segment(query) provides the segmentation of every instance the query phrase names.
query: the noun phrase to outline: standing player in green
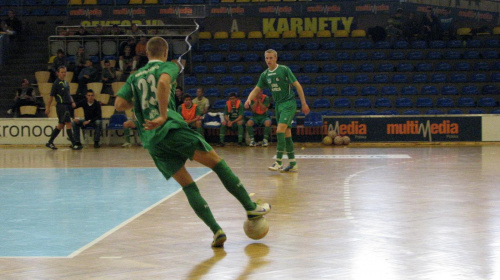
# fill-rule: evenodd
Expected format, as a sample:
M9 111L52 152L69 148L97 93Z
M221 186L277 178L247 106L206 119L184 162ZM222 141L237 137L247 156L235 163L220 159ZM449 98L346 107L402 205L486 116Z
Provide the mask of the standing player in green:
M249 108L252 101L262 89L267 88L271 91L275 104L275 113L278 125L277 128L277 149L276 162L268 168L270 170L284 172L297 172L298 168L295 159L293 142L292 140L291 127L297 106L292 86L296 88L298 94L301 102L302 112L307 115L310 111L309 107L306 102L304 92L302 87L290 69L286 66L277 64L278 55L275 50L270 49L265 52L265 60L268 67L261 75L257 84L250 94L245 104L245 108ZM283 167L282 159L285 150L289 159L290 163L287 167Z
M148 41L146 49L149 62L134 74L130 75L125 84L119 91L114 105L119 112L134 108L136 125L144 147L148 150L158 168L167 180L172 177L181 185L190 205L201 220L210 228L214 235L212 245L214 247L222 247L227 237L214 218L210 209L200 193L196 184L185 167L186 159L195 160L212 169L220 179L225 187L242 205L245 209L249 219L255 219L270 212L271 208L268 203L258 204L252 201L239 179L231 170L223 159L219 157L201 135L190 129L180 114L175 111L175 97L176 79L179 73L178 64L167 62L168 44L163 38L153 37Z
M257 95L251 102L250 108L252 112L252 117L247 121L246 126L250 138L250 142L249 146L253 147L256 146L254 135L254 126L264 126L264 133L262 144L263 148L268 146L268 140L270 135L272 122L268 115L268 110L270 103L270 99L267 95L263 94L262 90L257 93Z

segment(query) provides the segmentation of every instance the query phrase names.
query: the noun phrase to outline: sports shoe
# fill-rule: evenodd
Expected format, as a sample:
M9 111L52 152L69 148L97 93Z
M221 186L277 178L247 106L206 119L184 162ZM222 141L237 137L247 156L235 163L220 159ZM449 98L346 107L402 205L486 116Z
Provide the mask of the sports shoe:
M130 147L131 145L132 144L128 142L124 142L126 143L122 144L122 147Z
M283 168L282 165L277 162L274 163L274 164L267 168L270 170L273 171L279 171Z
M12 109L8 109L10 110L7 110L7 114L10 114L8 115L12 114L13 110Z
M250 220L259 218L267 214L271 211L271 205L270 205L267 203L261 203L257 202L256 204L256 208L255 209L251 211L247 211L247 218Z
M72 145L69 147L73 150L80 150L84 147L76 144L73 145Z
M295 165L289 165L286 167L281 169L280 171L281 173L292 172L298 172L298 168L297 164Z
M100 148L101 147L99 143L100 142L95 142L94 144L94 148Z
M265 138L262 142L262 146L264 147L268 147L268 140L266 139Z
M213 247L223 247L224 245L224 243L227 239L226 235L223 231L222 229L219 229L214 235L213 241L211 245Z
M256 145L255 141L253 139L249 144L250 147L255 147Z
M53 143L47 142L45 146L53 150L57 150L57 148Z

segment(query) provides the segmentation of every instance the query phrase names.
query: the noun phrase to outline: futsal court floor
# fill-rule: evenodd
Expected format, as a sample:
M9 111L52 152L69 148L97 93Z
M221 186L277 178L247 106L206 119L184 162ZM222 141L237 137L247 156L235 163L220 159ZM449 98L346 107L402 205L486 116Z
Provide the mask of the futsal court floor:
M192 161L187 164L201 191L228 237L224 248L211 249L212 233L192 211L180 186L173 181L164 181L144 148L104 147L98 150L88 146L78 152L62 146L56 152L43 147L0 146L0 279L337 279L465 279L500 279L500 145L495 143L373 144L352 144L346 147L326 147L319 144L295 143L299 173L286 174L268 171L267 167L274 162L275 148L227 146L215 149L229 164L255 199L261 199L272 204L272 212L266 217L271 227L268 235L260 240L251 240L242 232L246 214L240 204L225 189L212 171Z

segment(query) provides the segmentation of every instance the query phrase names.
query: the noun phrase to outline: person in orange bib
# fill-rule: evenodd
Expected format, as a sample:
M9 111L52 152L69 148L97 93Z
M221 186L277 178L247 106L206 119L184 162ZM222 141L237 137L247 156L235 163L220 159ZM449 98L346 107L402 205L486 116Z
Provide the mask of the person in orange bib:
M225 138L226 131L228 127L234 131L237 130L238 132L238 145L243 146L243 133L244 129L243 125L244 113L244 107L243 102L236 97L236 93L229 93L229 97L225 107L224 114L224 120L222 123L220 130L220 141L218 146L222 147L225 146L224 138Z
M177 112L181 114L183 118L190 127L194 129L203 136L201 112L196 104L193 104L191 96L187 94L186 93L183 97L183 103L177 107Z
M263 147L267 147L271 130L271 126L272 122L268 115L268 109L270 105L270 99L268 95L264 95L262 89L257 95L251 102L250 108L252 112L252 116L246 123L246 128L248 132L250 140L249 146L253 147L257 146L254 137L254 127L264 127L264 132L262 144Z

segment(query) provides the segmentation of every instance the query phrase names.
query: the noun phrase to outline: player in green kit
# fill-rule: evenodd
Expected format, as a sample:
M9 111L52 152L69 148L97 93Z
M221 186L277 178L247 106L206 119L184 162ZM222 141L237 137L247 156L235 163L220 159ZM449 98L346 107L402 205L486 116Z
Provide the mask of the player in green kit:
M267 88L271 91L272 96L275 102L275 113L277 121L277 149L276 162L268 168L270 170L284 172L298 172L298 167L295 160L294 149L292 138L291 129L292 122L297 108L296 101L292 87L293 85L296 89L300 99L303 113L307 115L310 111L309 107L306 102L302 86L298 81L290 69L286 66L277 64L278 55L275 50L270 49L265 52L265 60L268 67L261 75L255 88L253 89L245 103L245 108L249 108L252 101L262 89ZM282 160L285 150L289 159L289 165L284 168Z
M119 91L115 103L116 110L123 111L134 108L136 125L144 147L148 150L158 168L167 180L172 177L181 185L190 205L198 216L214 233L212 247L222 247L227 237L214 218L210 209L200 193L196 184L184 166L187 159L195 160L212 169L220 179L225 187L242 205L246 209L248 219L255 219L270 212L271 206L267 203L258 204L252 201L239 179L231 170L223 159L219 157L201 135L190 129L180 114L175 111L175 96L176 80L179 73L178 65L171 62L166 62L168 51L168 44L163 38L153 37L147 42L146 51L149 63L130 76Z

